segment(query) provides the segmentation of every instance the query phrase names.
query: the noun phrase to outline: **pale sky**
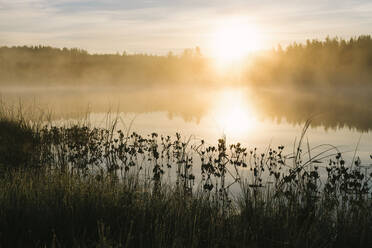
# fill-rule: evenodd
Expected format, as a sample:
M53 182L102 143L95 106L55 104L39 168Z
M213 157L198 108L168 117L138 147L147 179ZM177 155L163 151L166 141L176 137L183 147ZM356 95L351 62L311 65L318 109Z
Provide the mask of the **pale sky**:
M368 0L353 1L339 0L322 1L318 0L309 1L293 0L288 1L268 0L228 0L144 0L104 0L0 0L0 46L7 45L48 45L58 47L76 47L99 53L113 53L118 52L164 54L171 50L177 53L184 49L199 46L204 54L211 54L211 43L216 32L221 26L232 21L242 27L246 27L257 36L262 49L270 49L278 44L285 46L292 41L302 42L306 40L315 38L322 39L328 35L348 38L362 34L372 34L372 1Z

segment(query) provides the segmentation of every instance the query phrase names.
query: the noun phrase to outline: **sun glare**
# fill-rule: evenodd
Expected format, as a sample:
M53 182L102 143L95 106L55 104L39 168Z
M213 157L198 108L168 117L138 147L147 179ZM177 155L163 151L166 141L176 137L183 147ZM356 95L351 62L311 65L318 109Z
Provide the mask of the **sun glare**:
M241 135L247 134L250 131L255 127L257 122L254 116L253 111L249 108L249 104L245 99L244 94L238 91L232 90L227 90L222 93L218 98L218 100L214 109L214 118L217 123L219 128L227 135L231 137L238 137Z
M244 24L237 22L232 22L224 25L216 30L213 36L213 48L215 56L219 61L225 62L229 62L238 60L243 58L251 52L260 49L260 41L259 34L256 28L250 25Z

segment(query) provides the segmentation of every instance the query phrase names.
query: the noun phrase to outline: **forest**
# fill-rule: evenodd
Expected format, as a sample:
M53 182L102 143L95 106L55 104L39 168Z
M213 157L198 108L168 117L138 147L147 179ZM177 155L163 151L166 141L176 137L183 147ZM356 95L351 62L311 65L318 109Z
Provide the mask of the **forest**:
M0 85L13 85L15 84L24 86L43 85L41 86L64 85L74 86L83 85L87 85L108 84L116 86L126 84L145 84L146 86L159 83L164 84L185 82L195 80L201 81L206 80L207 67L206 60L201 55L199 48L191 49L185 49L182 55L176 56L169 52L167 56L161 56L142 54L136 54L128 55L125 51L121 54L90 54L85 50L74 48L70 49L66 48L60 49L47 46L24 46L20 47L0 47Z
M293 43L284 49L280 46L264 55L263 54L254 61L254 65L249 68L246 73L246 80L257 86L264 87L289 86L319 88L320 87L339 87L370 86L372 82L372 39L370 35L364 35L356 38L351 38L348 40L337 38L327 38L323 41L317 40L309 40L304 44Z
M372 39L370 35L363 35L346 40L339 38L327 38L323 40L307 40L305 44L293 43L284 48L280 47L269 51L261 51L250 57L249 63L244 62L242 74L243 76L233 82L221 77L216 69L212 64L212 59L202 54L199 47L192 49L185 49L182 54L176 55L171 52L165 56L156 55L119 53L115 54L91 54L84 50L75 48L56 48L45 46L0 47L0 85L20 85L24 86L41 85L95 85L99 84L119 86L142 85L146 86L157 85L187 85L191 84L206 85L213 85L217 83L252 85L256 87L286 87L290 86L318 88L323 87L370 86L372 81Z

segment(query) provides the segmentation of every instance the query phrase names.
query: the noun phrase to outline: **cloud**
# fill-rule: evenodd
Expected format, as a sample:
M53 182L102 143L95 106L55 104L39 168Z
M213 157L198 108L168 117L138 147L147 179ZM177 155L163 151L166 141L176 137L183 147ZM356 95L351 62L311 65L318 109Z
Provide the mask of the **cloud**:
M367 1L348 1L344 0L334 1L277 1L271 0L253 1L233 0L228 2L220 0L203 1L191 0L129 0L125 1L113 0L74 1L70 0L0 0L0 41L2 45L47 44L61 47L68 46L85 48L93 52L112 52L125 50L132 52L164 53L170 50L180 50L198 45L204 50L208 50L208 40L212 31L227 20L233 18L240 18L243 23L252 23L258 27L265 41L268 48L278 43L287 43L291 41L302 41L308 38L322 38L328 35L351 36L369 32L372 21L372 4Z

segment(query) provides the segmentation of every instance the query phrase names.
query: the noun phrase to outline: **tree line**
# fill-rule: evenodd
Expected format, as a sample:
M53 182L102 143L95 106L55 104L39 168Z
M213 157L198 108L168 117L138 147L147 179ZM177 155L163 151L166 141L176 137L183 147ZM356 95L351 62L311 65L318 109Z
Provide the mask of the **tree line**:
M120 54L91 54L84 50L76 48L55 48L47 46L17 46L15 47L0 47L0 85L92 85L100 84L117 86L122 85L142 85L146 86L173 85L199 85L212 84L219 81L229 84L234 83L220 77L209 58L203 56L199 47L184 50L182 54L176 55L171 52L164 56L143 54L128 54L124 52ZM250 63L244 67L243 76L239 79L242 84L263 87L308 87L313 89L328 87L372 86L372 39L370 35L362 35L351 39L332 38L328 37L324 40L308 40L304 43L293 43L285 48L279 47L268 52L261 52L256 56L250 59Z
M327 37L324 41L316 40L307 40L305 44L293 43L284 49L280 46L266 54L262 54L254 61L253 65L245 72L246 80L257 86L293 86L304 87L351 86L363 86L372 85L372 39L370 35L363 35L358 37L347 39L333 38Z
M206 59L202 57L199 48L191 49L186 49L182 54L177 56L170 52L167 56L160 56L144 54L132 54L130 55L125 52L121 54L90 54L85 50L74 48L70 49L66 48L60 49L47 46L17 46L15 47L0 47L0 85L33 85L37 84L44 85L55 85L108 84L116 85L129 84L146 84L173 83L187 82L195 80L202 81L207 79L208 69Z

